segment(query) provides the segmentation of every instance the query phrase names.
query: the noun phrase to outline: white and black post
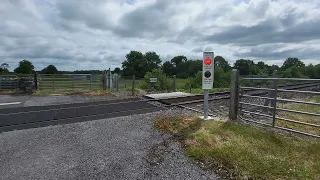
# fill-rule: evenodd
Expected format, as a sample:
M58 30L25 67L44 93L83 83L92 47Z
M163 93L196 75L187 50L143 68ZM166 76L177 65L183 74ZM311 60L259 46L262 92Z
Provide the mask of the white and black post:
M213 63L214 57L214 53L212 52L203 52L203 66L202 73L203 71L202 82L202 88L204 91L204 114L203 119L205 120L209 120L213 118L211 117L209 117L208 114L209 114L208 111L209 102L208 104L209 94L209 89L212 89L213 87L214 75L214 61Z

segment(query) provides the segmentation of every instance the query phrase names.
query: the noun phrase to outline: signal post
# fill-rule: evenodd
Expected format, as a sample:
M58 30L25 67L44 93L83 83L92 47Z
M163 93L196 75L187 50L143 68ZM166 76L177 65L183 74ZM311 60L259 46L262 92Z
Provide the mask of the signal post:
M208 116L208 110L209 102L208 104L209 94L209 89L212 89L213 87L214 75L214 61L213 63L214 57L214 53L212 52L203 52L203 60L202 79L202 88L204 91L204 116L201 116L202 119L207 120L213 119L212 117Z

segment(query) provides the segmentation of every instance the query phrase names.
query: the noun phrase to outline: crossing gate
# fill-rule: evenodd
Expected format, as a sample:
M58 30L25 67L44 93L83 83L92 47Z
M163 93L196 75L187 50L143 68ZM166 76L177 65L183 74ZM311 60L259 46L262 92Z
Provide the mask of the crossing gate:
M102 89L102 75L96 74L40 74L39 77L39 89L42 90L97 90Z
M274 128L315 137L320 138L320 103L318 100L320 96L320 79L283 78L271 77L273 78L239 78L239 74L237 70L233 70L231 80L230 109L229 116L230 120L254 123ZM240 86L241 81L248 80L252 81L259 80L266 80L271 82L269 87L250 87ZM293 85L284 85L280 86L278 85L280 81L300 82Z

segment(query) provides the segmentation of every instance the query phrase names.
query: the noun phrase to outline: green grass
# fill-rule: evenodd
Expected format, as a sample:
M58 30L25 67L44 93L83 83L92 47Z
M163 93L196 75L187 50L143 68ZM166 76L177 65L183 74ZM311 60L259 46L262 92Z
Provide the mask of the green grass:
M176 81L176 88L178 89L182 89L185 85L187 83L188 79L183 79L177 78Z
M278 134L275 132L251 126L237 124L229 122L215 121L203 121L196 118L176 117L163 117L155 122L155 127L159 129L172 133L178 137L185 146L185 150L187 155L196 160L203 162L207 168L211 168L216 171L219 175L227 179L289 179L299 179L303 180L308 179L320 179L320 142L317 140Z
M320 128L307 125L298 124L298 123L289 122L277 119L276 124L278 126L288 128L305 132L313 134L318 135L320 136ZM295 113L287 112L283 112L283 111L279 113L279 116L285 118L302 122L310 123L319 125L320 123L320 117L318 116L313 116ZM320 114L320 106L315 105L303 104L293 103L289 103L287 104L281 104L277 106L279 107L294 110L307 112ZM315 96L317 97L306 98L304 101L318 102L319 104L320 100L320 96Z

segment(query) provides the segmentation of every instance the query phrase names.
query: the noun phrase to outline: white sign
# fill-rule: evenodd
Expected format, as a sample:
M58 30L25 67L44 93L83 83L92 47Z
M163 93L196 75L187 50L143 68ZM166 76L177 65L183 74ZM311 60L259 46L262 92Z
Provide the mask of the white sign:
M203 65L202 74L203 72L202 81L202 89L211 89L213 88L214 74L214 53L212 52L203 52Z
M150 82L154 82L152 83L157 82L157 78L150 78Z

